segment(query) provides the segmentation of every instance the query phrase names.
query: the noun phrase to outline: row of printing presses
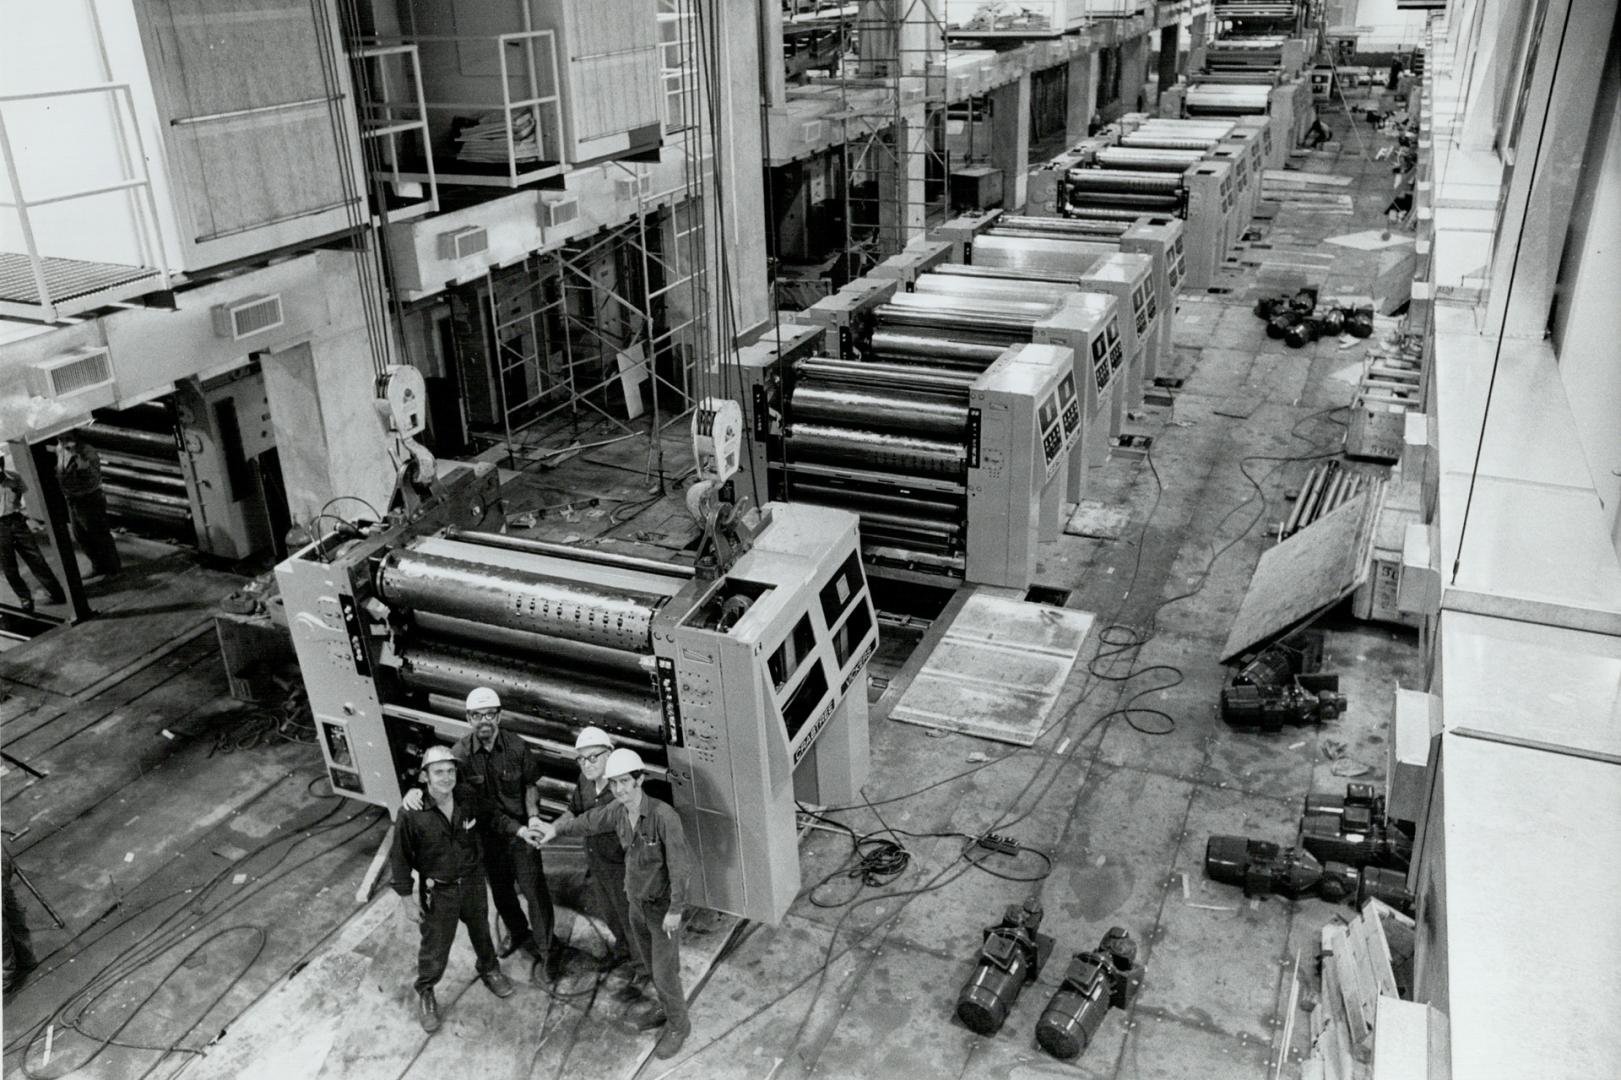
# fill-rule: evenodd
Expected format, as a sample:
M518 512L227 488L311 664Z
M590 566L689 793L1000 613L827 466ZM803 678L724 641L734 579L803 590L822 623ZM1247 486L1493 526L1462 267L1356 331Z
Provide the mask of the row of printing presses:
M1228 252L1248 227L1260 198L1264 170L1282 168L1291 149L1299 143L1314 116L1309 84L1304 72L1312 50L1311 39L1269 34L1220 38L1196 51L1190 83L1166 89L1160 96L1160 117L1128 113L1031 172L1026 214L1069 219L1075 228L1102 234L1121 232L1145 215L1174 216L1185 221L1185 275L1189 288L1207 288Z
M749 437L743 468L754 499L813 503L853 510L860 518L863 555L869 574L923 584L1028 587L1037 567L1037 543L1057 539L1066 505L1086 498L1088 469L1104 462L1129 410L1142 402L1143 384L1167 363L1174 294L1181 285L1184 223L1174 216L1145 217L1108 232L1083 231L1063 219L1017 216L989 210L955 218L739 353Z

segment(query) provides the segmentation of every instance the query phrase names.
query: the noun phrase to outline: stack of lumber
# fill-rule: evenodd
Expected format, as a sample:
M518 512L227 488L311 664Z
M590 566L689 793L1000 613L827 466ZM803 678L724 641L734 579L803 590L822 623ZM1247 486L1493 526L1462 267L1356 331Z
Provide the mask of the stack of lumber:
M1376 1024L1381 998L1400 999L1399 983L1410 984L1413 921L1378 900L1370 900L1348 924L1337 920L1322 928L1320 939L1321 990L1316 1008L1311 1012L1311 1051L1301 1071L1302 1080L1371 1080Z

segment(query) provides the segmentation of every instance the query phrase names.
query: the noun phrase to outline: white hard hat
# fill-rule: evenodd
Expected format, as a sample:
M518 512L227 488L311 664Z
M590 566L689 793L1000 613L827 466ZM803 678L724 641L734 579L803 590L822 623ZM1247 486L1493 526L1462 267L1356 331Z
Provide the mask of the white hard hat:
M423 755L421 761L421 768L426 770L430 765L441 762L450 762L459 765L451 749L443 745L433 745Z
M637 751L623 748L612 750L607 760L604 771L605 780L641 772L645 766Z
M594 726L587 726L578 733L573 748L578 752L594 747L613 749L614 744L610 736L603 730Z
M467 696L465 703L465 709L469 711L502 707L500 699L494 690L488 687L481 686L473 689Z

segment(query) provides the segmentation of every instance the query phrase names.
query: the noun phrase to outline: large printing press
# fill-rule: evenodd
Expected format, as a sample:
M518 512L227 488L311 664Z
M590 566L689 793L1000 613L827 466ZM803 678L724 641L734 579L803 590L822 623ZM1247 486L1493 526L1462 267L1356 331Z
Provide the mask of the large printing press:
M779 922L800 886L794 800L823 805L856 801L869 765L864 668L876 646L876 626L852 514L814 504L768 505L756 512L715 479L690 488L688 503L704 526L704 543L693 565L631 557L588 546L553 544L506 535L493 467L460 467L407 520L336 530L287 559L276 570L332 784L339 793L395 810L425 748L464 735L463 699L473 686L490 686L503 698L505 728L524 739L545 768L541 801L553 814L563 808L577 772L571 747L578 728L595 724L641 754L668 788L696 856L695 904L768 922ZM697 409L707 440L726 435L733 470L742 437L742 416L734 402L717 412Z
M1105 235L1140 224L1145 217L1180 219L1182 277L1194 289L1211 285L1216 269L1248 225L1259 195L1261 173L1269 157L1269 130L1264 120L1167 120L1130 113L1031 172L1026 214L1034 218L1064 218L1078 223L1070 228Z
M1059 530L1066 464L1081 435L1081 400L1071 348L1033 340L1033 324L1044 319L1061 328L1065 317L1052 304L991 301L965 308L948 297L895 293L895 282L861 281L871 305L855 310L866 317L859 347L844 355L827 341L837 330L820 323L789 323L738 353L753 433L745 466L756 497L842 507L860 515L863 556L872 575L945 586L972 583L1024 588L1035 575L1037 538L1054 539Z
M1021 218L992 211L955 218L740 353L753 436L747 464L757 499L815 500L860 514L863 550L872 575L947 584L963 581L1023 588L1030 583L1037 541L1057 538L1062 504L1085 497L1088 468L1104 461L1126 411L1140 400L1142 382L1169 354L1169 317L1181 271L1181 220L1151 216L1096 234L1059 219ZM1049 374L1015 389L1007 383L1010 359L1027 366L1038 358ZM1012 425L993 437L985 419L999 395Z

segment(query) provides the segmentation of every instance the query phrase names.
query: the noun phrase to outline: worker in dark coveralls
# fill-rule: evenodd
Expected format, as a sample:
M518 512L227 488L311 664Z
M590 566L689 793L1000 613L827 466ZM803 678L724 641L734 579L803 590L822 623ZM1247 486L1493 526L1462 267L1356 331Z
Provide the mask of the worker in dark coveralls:
M507 998L515 991L501 969L489 928L479 820L484 810L480 797L467 785L458 783L459 766L450 749L434 745L423 755L421 777L428 790L427 806L419 810L400 809L391 857L392 885L401 900L400 908L407 920L421 924L416 989L420 1024L430 1033L439 1029L441 1017L433 988L444 973L459 921L467 926L481 980L498 997ZM412 896L412 871L419 877L417 897Z
M519 834L540 824L538 792L534 785L541 775L539 764L520 738L500 730L502 704L494 689L478 686L465 698L465 716L471 730L450 748L463 769L462 780L478 792L489 808L482 829L484 833L483 858L493 902L509 936L500 953L502 957L522 949L537 962L532 978L541 982L542 971L554 980L561 969L563 948L554 938L554 911L539 851ZM412 790L401 803L413 810L423 805L420 791ZM530 909L527 918L519 899L520 893Z
M59 484L66 501L75 538L91 563L93 575L112 578L121 572L121 560L107 517L107 501L102 485L100 454L76 431L70 431L60 438L57 450L57 471Z
M642 996L638 984L647 985L652 973L638 961L630 947L629 920L629 900L625 890L625 853L615 831L586 836L584 846L590 887L614 937L612 948L603 962L603 969L610 969L629 960L635 967L635 973L628 984L615 995L619 1000L632 1001ZM605 775L606 760L614 747L611 737L599 727L586 727L576 736L575 749L580 776L569 799L568 810L558 822L574 819L594 807L616 805L613 793Z
M646 794L642 789L644 764L637 752L619 747L608 756L604 770L616 804L595 807L578 816L540 826L540 838L544 843L559 835L590 836L614 830L626 854L625 881L629 905L630 944L639 964L650 971L658 1002L641 1013L636 1022L638 1030L665 1029L653 1052L657 1058L669 1058L678 1053L691 1029L680 978L679 941L682 917L687 898L690 858L680 818L671 806Z
M6 470L4 458L0 456L0 570L17 597L19 606L26 612L34 611L32 593L20 572L18 561L20 557L45 589L53 605L66 603L66 594L42 553L25 514L24 496L28 489L26 484L18 474Z
M9 846L0 840L0 876L3 880L3 909L0 913L0 925L3 929L3 972L4 990L7 994L19 988L28 975L37 965L37 959L33 951L31 935L22 906L15 894L13 887L15 869Z

